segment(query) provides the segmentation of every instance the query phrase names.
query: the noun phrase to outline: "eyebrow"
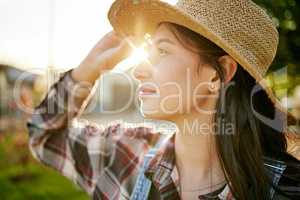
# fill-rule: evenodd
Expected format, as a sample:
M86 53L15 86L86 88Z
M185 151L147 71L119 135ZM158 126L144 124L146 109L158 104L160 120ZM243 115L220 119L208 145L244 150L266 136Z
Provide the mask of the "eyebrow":
M175 43L171 40L167 38L163 38L159 39L156 41L153 42L157 45L163 42L169 43L173 45L175 45Z

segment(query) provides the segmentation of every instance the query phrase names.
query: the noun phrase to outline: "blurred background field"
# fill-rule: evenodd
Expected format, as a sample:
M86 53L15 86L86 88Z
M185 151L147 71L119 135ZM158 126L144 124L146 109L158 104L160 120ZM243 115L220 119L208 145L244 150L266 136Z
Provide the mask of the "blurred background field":
M96 41L110 29L106 17L106 13L112 1L90 0L91 1L51 0L46 1L28 0L24 4L16 0L0 0L0 61L0 191L0 200L44 200L61 199L84 200L88 199L87 195L71 182L53 170L42 165L35 161L29 152L27 139L26 120L29 116L23 109L31 109L41 101L50 85L57 79L59 73L71 68L76 67ZM283 104L300 119L300 7L300 2L295 0L254 0L270 14L280 33L280 42L277 55L267 75L268 80L274 91ZM80 118L105 124L115 120L137 123L143 121L134 103L128 99L130 92L128 81L116 73L110 73L100 78L103 82L97 87L94 97ZM289 149L300 160L300 143L298 139L289 142ZM129 102L128 107L120 113L114 114L103 114L102 110L117 110ZM17 88L19 76L23 76L24 80ZM105 92L105 96L96 95ZM129 76L129 71L125 71Z
M37 163L37 162L33 160L28 150L25 133L18 133L18 135L12 136L6 136L1 138L0 149L0 154L1 158L0 165L0 198L4 200L8 199L13 200L18 200L22 199L26 200L33 199L45 200L62 199L84 200L88 199L85 193L84 193L72 183L64 178L54 171Z

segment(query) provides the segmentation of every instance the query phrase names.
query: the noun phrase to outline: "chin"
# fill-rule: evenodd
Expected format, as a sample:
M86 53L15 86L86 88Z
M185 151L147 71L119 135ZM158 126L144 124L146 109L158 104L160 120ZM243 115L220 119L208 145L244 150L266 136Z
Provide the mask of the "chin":
M146 119L164 120L169 120L173 118L175 116L179 114L177 113L166 113L159 109L160 108L156 105L159 105L159 103L151 101L152 102L146 101L148 102L141 101L141 104L139 109L142 116Z
M141 108L140 111L140 112L142 116L146 119L161 120L167 120L171 119L174 115L157 112L155 113L151 112L153 113L147 113L147 112L142 110Z

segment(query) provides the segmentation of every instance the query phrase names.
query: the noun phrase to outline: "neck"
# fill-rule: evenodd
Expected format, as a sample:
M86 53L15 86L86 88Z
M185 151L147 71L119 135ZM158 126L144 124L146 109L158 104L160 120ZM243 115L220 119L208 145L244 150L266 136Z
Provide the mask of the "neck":
M191 173L196 183L197 182L207 180L213 180L212 182L223 180L224 178L223 173L219 161L216 148L213 126L213 119L212 115L207 115L191 114L187 115L182 115L173 120L174 124L175 122L178 128L175 137L175 149L176 165L178 169L180 176L187 177L191 177Z

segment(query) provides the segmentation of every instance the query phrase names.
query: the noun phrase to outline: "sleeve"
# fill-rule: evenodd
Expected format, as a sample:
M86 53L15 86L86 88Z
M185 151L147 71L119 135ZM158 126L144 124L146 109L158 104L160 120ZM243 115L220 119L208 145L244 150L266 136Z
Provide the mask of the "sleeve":
M57 170L62 174L70 179L82 188L89 194L93 192L98 174L100 173L108 161L109 156L106 150L106 142L107 132L105 128L95 124L87 123L76 123L75 119L79 112L85 105L89 98L80 91L85 86L71 78L71 69L61 75L58 81L51 86L42 102L35 108L31 117L27 122L27 126L29 134L29 147L34 157L40 162ZM92 92L89 92L90 96Z

